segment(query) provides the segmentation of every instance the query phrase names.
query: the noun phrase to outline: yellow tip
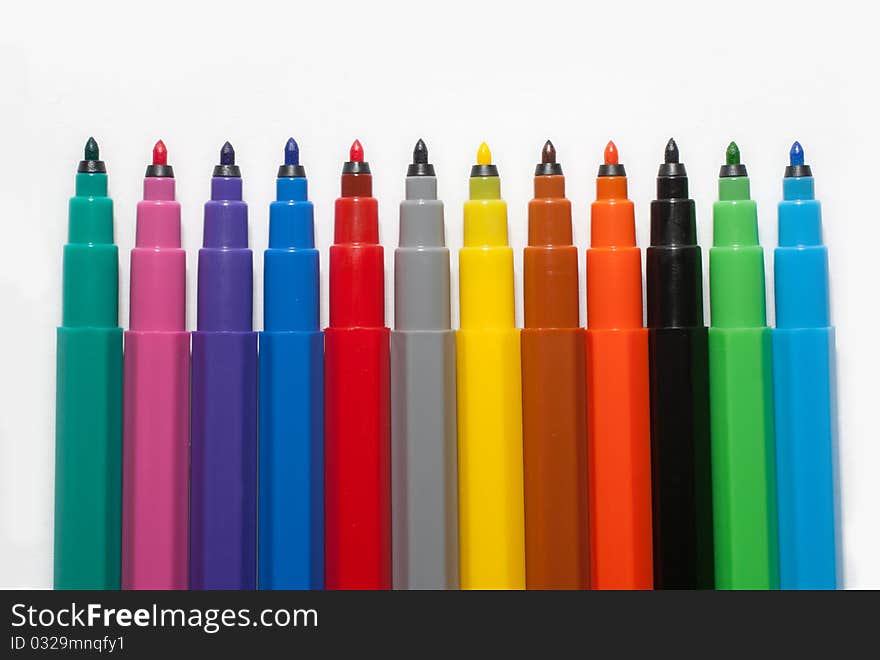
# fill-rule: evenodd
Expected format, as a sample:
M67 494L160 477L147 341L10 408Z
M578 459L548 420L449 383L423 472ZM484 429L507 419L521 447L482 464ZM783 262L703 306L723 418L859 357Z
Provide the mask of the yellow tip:
M483 142L478 149L477 156L477 165L488 165L492 163L492 157L491 152L487 144Z

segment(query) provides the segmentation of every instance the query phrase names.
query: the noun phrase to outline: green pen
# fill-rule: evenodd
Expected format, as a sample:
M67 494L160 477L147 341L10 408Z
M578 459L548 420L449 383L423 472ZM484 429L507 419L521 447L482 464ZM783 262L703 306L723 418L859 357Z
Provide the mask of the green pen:
M720 589L778 589L777 531L771 344L770 331L766 325L764 261L763 250L758 243L757 205L750 197L750 183L737 146L733 141L727 149L726 164L720 168L719 199L713 206L714 244L710 251L711 327L709 331L712 466L716 587Z
M64 246L62 324L57 333L56 446L54 583L56 589L119 589L120 579L122 411L122 330L118 325L118 249L113 243L113 203L107 195L107 173L94 138L89 138L76 175L76 193L69 203L68 243Z

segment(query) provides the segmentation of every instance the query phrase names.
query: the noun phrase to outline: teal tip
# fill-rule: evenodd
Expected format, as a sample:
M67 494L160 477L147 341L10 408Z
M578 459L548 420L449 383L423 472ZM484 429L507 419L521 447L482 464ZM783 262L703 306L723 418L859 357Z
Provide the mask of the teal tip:
M96 141L93 137L89 137L85 145L84 152L84 161L96 161L100 160L99 153L99 149L98 145Z

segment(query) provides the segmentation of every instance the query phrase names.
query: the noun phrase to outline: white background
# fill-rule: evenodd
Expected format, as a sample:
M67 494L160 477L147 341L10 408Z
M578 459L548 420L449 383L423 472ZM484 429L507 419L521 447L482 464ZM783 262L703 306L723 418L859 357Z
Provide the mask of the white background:
M736 138L749 169L765 247L776 245L776 205L790 143L799 138L815 173L832 260L833 318L838 328L841 486L844 581L849 588L880 587L880 438L878 432L878 247L877 66L875 18L864 15L866 3L752 2L551 3L477 2L249 2L28 2L6 8L0 31L0 506L0 586L50 587L52 575L55 326L60 322L61 248L65 241L67 206L85 139L94 134L108 167L120 256L120 325L128 322L128 253L134 240L134 212L152 145L161 136L168 147L184 212L184 243L189 252L189 327L194 324L196 251L201 239L201 209L220 147L227 138L235 147L250 208L250 239L255 252L255 328L261 328L262 250L266 247L268 204L274 197L275 174L287 136L296 136L309 176L322 261L326 323L326 259L340 168L353 138L360 137L373 170L391 291L391 249L397 240L397 207L413 145L420 136L427 141L447 207L448 243L454 249L461 245L461 211L470 167L482 139L491 146L509 206L510 239L517 254L517 297L532 173L545 138L553 139L566 172L578 247L588 245L588 207L604 145L612 137L627 168L641 247L648 240L648 207L666 139L675 136L689 172L703 246L711 244L711 205L726 144ZM768 286L768 321L773 321L773 295ZM767 251L768 284L772 282L772 259Z

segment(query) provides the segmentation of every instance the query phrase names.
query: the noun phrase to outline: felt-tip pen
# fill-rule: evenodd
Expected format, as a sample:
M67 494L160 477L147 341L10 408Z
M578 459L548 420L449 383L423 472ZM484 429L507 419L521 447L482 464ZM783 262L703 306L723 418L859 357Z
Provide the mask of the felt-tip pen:
M290 137L285 146L283 164L279 167L276 182L276 201L271 203L269 214L269 245L264 255L264 329L259 338L259 410L258 585L260 589L320 589L323 585L323 337L320 327L319 255L314 243L314 206L308 199L308 183L296 141Z
M766 326L765 305L764 254L758 240L757 204L750 198L750 182L737 145L731 142L719 174L719 199L713 206L713 246L710 251L711 326L709 332L712 479L713 492L715 572L716 589L773 589L778 587L778 560L771 345L770 329Z
M588 448L592 582L593 589L649 589L653 588L649 382L648 371L648 333L642 322L642 287L640 251L636 244L633 202L628 199L626 173L613 142L608 142L596 182L597 197L591 207L591 246L587 251L587 327L586 336Z
M389 330L385 325L384 288L384 252L379 240L378 202L372 195L372 174L360 142L355 140L341 174L341 196L335 201L334 242L330 249L330 323L325 332L325 585L327 589L390 589L391 585L390 383Z
M675 141L670 138L657 177L657 199L651 202L651 244L646 251L647 315L650 361L654 571L654 588L711 589L714 581L713 532L712 524L708 352L708 332L704 322L701 250L697 242L695 202L688 197L688 176Z
M450 295L450 255L445 243L443 203L437 197L437 180L424 140L417 141L406 177L406 198L400 203L399 244L394 253L394 329L391 336L392 438L393 584L396 589L458 589L457 444L456 435L455 336L451 326Z
M585 348L583 329L579 327L578 252L572 241L571 203L565 196L565 178L553 144L548 140L542 150L541 161L535 168L534 197L528 204L528 245L524 249L524 326L521 332L526 578L527 589L589 589L589 573Z
M506 202L501 198L499 174L487 145L482 143L469 179L469 198L464 205L464 244L459 253L460 311L460 329L457 333L457 377L459 472L460 569L462 589L525 589L525 573L520 330L515 327L513 252L508 243Z
M143 199L137 206L136 244L131 253L130 329L125 333L124 443L122 585L126 589L187 589L189 453L190 336L185 327L186 293L186 254L181 245L181 206L175 199L175 178L162 140L154 146L152 164L146 168Z
M252 251L248 248L248 226L247 205L242 199L242 180L231 143L226 142L220 152L220 162L214 169L211 184L211 199L205 204L203 247L199 250L197 330L192 333L192 374L190 580L191 589L252 589L256 588L257 404L257 336L252 327L253 293Z
M835 332L830 322L828 264L827 248L823 245L821 207L814 194L814 179L800 143L794 142L783 181L783 199L778 206L779 245L774 252L776 328L772 330L779 535L779 576L781 589L836 589L838 582L835 513L835 436L836 432L835 377Z
M76 173L76 194L69 201L68 236L63 259L62 323L57 332L54 577L55 589L119 589L120 576L122 444L123 333L118 324L118 248L113 242L113 202L107 195L107 174L96 141L89 137Z

